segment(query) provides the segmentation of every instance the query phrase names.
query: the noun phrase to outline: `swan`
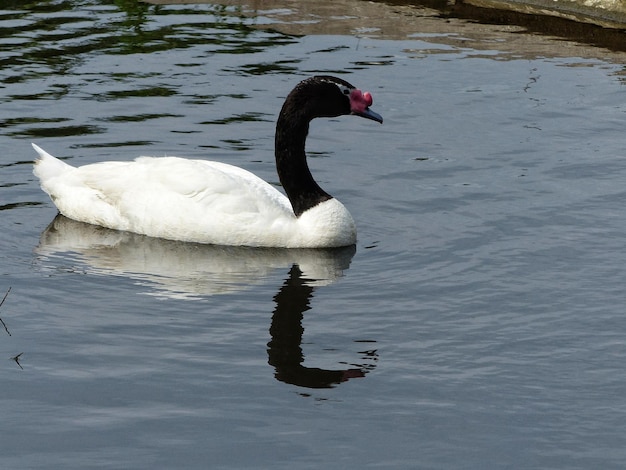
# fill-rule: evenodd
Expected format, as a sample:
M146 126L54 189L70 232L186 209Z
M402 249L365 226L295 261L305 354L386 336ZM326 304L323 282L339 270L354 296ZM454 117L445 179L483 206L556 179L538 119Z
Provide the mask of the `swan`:
M361 91L343 79L330 76L315 76L299 82L286 98L276 123L275 154L278 176L286 195L247 170L220 162L169 157L140 157L132 161L103 162L74 167L54 157L33 143L33 147L39 156L34 165L34 174L39 178L41 187L49 196L61 214L71 219L108 228L178 241L235 246L298 248L323 248L349 246L356 243L356 228L354 220L344 205L324 191L312 177L306 161L305 142L311 120L318 117L333 117L352 114L382 123L382 117L370 109L372 98L370 93Z

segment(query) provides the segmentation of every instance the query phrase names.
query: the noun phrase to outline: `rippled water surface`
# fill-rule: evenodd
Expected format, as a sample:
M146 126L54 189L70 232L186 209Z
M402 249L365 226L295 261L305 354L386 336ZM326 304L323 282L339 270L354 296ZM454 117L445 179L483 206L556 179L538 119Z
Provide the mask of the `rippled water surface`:
M529 34L512 27L485 29L467 22L446 20L423 9L375 5L403 23L394 31L349 22L368 2L339 2L345 13L294 17L293 6L255 10L244 6L162 5L86 0L4 3L0 12L0 298L11 289L0 309L0 371L2 375L0 452L4 469L323 468L621 468L626 458L625 186L626 164L624 54ZM128 159L143 154L208 158L240 165L276 184L272 129L283 98L300 79L316 73L335 74L372 93L384 125L351 117L314 121L307 147L313 172L321 185L347 205L360 228L357 247L330 251L240 249L183 244L94 228L61 218L32 175L32 141L71 164ZM328 25L326 34L308 28Z

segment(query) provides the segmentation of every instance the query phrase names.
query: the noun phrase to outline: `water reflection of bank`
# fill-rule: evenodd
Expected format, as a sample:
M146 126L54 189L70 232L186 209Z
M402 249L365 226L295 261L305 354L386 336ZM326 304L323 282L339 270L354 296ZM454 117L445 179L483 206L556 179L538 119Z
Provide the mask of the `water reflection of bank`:
M518 56L529 57L576 56L586 58L598 58L598 46L617 52L626 51L626 16L611 13L612 21L601 22L598 18L604 11L598 7L595 21L589 16L553 15L551 10L535 8L531 11L520 6L545 0L495 0L489 5L490 0L319 0L315 2L303 2L296 0L144 0L159 5L217 3L236 9L237 13L256 19L257 27L276 30L289 35L347 35L394 40L427 36L429 41L474 48L479 50L493 48L495 42L499 51L510 51ZM581 5L589 0L557 0L557 2L576 2ZM616 26L623 29L602 28L600 24ZM608 50L602 59L611 60ZM620 54L615 60L622 62L624 57ZM528 32L534 34L514 34ZM561 39L557 44L555 37ZM596 0L606 2L613 0Z
M456 0L455 3L472 5L480 7L514 11L529 14L554 16L580 22L591 23L606 27L622 29L626 28L626 3L622 0Z

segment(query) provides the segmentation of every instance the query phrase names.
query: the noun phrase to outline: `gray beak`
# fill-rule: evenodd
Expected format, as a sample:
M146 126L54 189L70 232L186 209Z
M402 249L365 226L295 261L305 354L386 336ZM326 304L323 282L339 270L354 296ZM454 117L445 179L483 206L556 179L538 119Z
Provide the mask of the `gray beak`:
M366 107L365 111L361 112L352 112L353 115L357 115L358 116L376 121L382 124L383 122L383 117L377 113Z

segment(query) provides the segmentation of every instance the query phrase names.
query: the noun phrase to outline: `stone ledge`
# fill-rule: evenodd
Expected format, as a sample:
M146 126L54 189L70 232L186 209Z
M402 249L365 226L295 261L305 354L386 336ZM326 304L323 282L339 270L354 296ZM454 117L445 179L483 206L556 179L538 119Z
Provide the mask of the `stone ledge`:
M509 10L527 14L556 16L570 20L594 24L609 28L626 29L626 1L622 0L457 0L456 3L466 4L484 8L494 8L504 10Z

